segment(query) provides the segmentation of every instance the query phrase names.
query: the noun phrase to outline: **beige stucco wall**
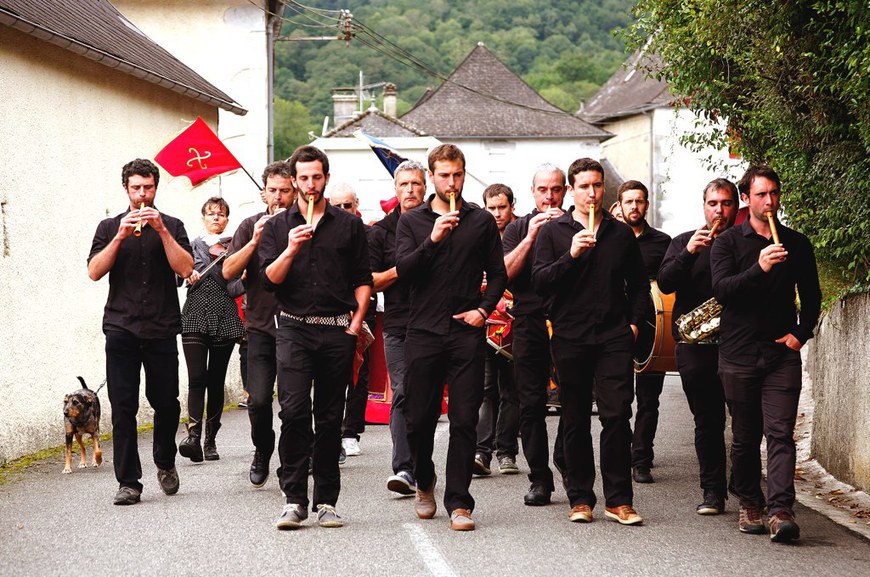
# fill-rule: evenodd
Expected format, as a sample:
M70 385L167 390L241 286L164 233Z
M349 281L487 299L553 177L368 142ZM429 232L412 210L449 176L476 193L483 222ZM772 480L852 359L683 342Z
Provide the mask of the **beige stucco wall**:
M864 369L870 354L870 293L852 296L837 302L819 324L816 337L810 341L807 370L812 380L815 405L813 422L812 455L835 477L864 491L870 491L870 395L867 373Z
M3 342L0 358L0 462L63 442L62 401L64 394L79 388L75 376L82 375L94 389L105 377L104 339L101 330L102 311L108 291L107 278L95 283L87 277L86 260L97 223L108 215L114 215L126 209L126 196L120 182L121 165L136 157L153 157L171 135L185 127L185 121L200 115L214 127L218 116L214 108L118 72L11 29L0 26L0 96L4 116L0 150L0 235L0 308L3 312ZM191 236L198 230L199 209L208 192L161 184L157 196L158 209L183 219ZM105 390L101 394L104 410L103 431L111 431L109 407ZM186 395L186 371L180 354L182 397ZM149 411L140 412L140 423L149 419ZM237 364L229 374L238 375Z
M268 71L269 59L266 42L264 1L236 0L113 0L113 4L132 22L151 38L232 98L249 112L243 116L220 110L218 136L258 182L268 159ZM240 171L209 183L227 199L233 213L228 230L232 231L243 218L260 211L262 207L257 186Z

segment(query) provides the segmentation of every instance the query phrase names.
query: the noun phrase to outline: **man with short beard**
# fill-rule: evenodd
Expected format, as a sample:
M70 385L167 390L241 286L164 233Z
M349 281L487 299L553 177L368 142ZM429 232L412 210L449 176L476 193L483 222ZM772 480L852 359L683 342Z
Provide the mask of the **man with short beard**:
M246 289L247 302L246 311L246 323L248 343L247 379L248 383L248 413L251 429L251 437L255 450L249 473L249 480L256 487L262 487L268 478L270 461L275 445L272 404L276 375L276 342L275 315L279 312L278 303L274 293L266 290L259 278L260 261L258 251L263 229L267 221L277 213L288 208L295 202L296 192L292 184L290 165L283 160L267 165L263 173L263 199L267 206L265 211L247 218L241 222L232 239L223 268L223 275L226 280L242 276Z
M312 505L320 527L342 527L343 521L334 508L340 492L340 473L338 459L341 447L341 426L346 386L352 380L353 358L359 333L370 298L372 281L365 230L362 220L328 204L323 194L330 176L328 158L320 149L303 145L290 157L291 181L298 192L297 201L291 208L270 219L263 228L259 252L261 261L260 278L268 290L275 290L280 310L277 320L276 345L281 431L279 442L279 480L285 499L284 509L276 524L277 529L297 529L308 516L308 464L311 457L314 486ZM314 390L313 403L314 430L312 435L312 381Z
M650 471L654 459L653 445L659 417L659 398L662 392L665 374L661 372L645 372L635 376L637 406L632 446L632 474L634 482L643 483L653 483L653 478ZM623 183L618 190L618 197L625 223L632 228L641 251L645 273L650 282L654 280L671 239L668 235L651 227L645 219L650 204L648 190L644 184L635 180L630 180ZM652 307L651 301L647 299L648 310Z
M408 281L410 289L410 309L405 351L406 373L405 382L414 384L406 389L406 419L417 484L416 515L427 520L436 514L434 494L436 478L432 456L436 426L440 413L444 384L449 383L449 413L450 425L444 504L450 513L452 530L473 530L475 526L471 516L475 502L469 492L474 456L478 410L482 398L485 343L484 323L502 295L506 284L502 247L495 220L483 210L470 205L462 199L466 159L458 147L444 143L429 153L429 175L436 192L424 204L400 217L397 234L397 276ZM485 272L487 280L486 292L482 296L480 289Z

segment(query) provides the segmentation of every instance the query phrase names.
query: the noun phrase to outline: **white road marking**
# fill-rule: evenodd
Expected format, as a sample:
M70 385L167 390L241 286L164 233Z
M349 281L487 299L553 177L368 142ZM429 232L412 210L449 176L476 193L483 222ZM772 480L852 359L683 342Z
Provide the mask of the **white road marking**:
M408 533L412 544L417 551L426 566L433 577L458 577L458 574L454 571L435 545L428 536L422 527L411 523L407 523L402 526Z

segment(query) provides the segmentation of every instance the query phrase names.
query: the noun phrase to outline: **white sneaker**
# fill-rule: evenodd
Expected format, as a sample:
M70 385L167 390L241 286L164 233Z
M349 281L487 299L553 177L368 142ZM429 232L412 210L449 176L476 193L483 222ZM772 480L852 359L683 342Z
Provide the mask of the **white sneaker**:
M358 440L354 438L342 438L342 446L345 450L346 456L357 456L361 454L361 451Z

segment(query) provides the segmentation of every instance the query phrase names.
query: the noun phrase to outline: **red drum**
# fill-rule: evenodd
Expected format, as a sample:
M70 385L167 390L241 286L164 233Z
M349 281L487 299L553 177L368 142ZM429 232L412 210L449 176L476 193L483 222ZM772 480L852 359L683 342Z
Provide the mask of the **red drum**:
M514 317L509 313L513 306L513 297L509 290L505 290L504 294L497 306L486 321L486 340L498 353L503 355L510 360L513 360L512 347L513 336L511 330L511 324Z
M675 343L672 331L672 316L675 294L662 294L655 281L651 281L650 292L650 302L644 320L638 328L638 335L635 342L634 361L634 369L635 373L676 371L675 350Z

